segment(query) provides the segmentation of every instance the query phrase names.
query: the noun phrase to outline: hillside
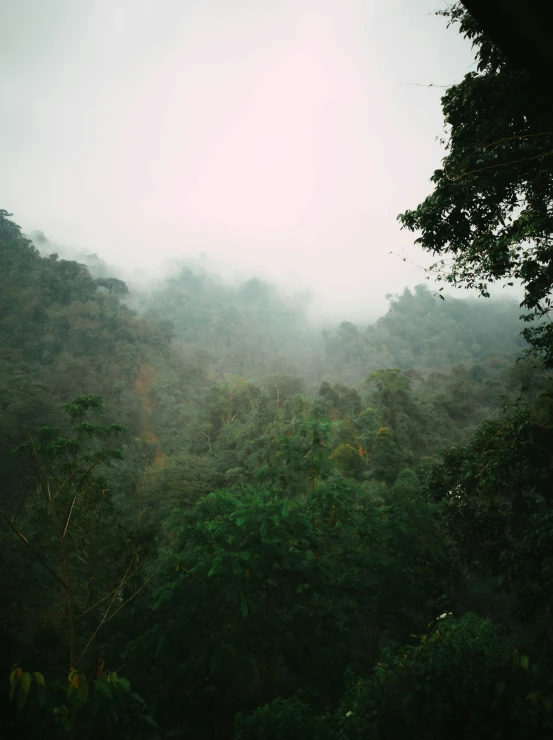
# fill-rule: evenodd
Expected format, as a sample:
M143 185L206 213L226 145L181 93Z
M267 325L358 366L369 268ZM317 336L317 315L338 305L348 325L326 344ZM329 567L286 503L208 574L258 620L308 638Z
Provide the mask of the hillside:
M93 268L55 255L42 256L5 211L0 214L0 490L0 564L6 597L0 607L0 653L5 664L38 665L46 672L63 662L69 640L72 662L85 655L76 676L92 675L95 662L123 663L135 689L147 700L163 733L186 731L202 737L228 737L224 728L238 712L255 712L260 701L307 701L314 712L327 700L338 706L342 694L331 678L354 668L362 673L364 657L403 643L443 607L480 609L479 595L465 578L432 499L435 490L454 490L457 466L476 476L471 462L495 447L505 430L502 414L528 414L548 376L532 358L516 360L523 348L516 304L437 298L424 285L391 298L387 313L368 327L347 322L323 328L307 318L306 305L255 277L237 286L190 265L147 290L130 289L97 259ZM131 695L117 722L153 722ZM489 583L491 608L499 614L503 597ZM3 708L8 723L14 721L13 706ZM212 729L206 719L206 706L215 718ZM331 661L332 671L320 669L322 659ZM118 593L122 612L112 606Z

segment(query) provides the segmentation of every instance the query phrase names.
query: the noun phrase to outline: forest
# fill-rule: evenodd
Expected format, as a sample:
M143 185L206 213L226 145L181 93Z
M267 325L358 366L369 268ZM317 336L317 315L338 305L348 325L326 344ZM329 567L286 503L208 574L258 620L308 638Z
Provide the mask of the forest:
M257 277L239 283L227 282L202 266L184 263L150 288L134 287L95 256L87 264L59 257L45 235L24 235L15 215L0 209L0 651L5 686L0 695L0 729L4 737L232 740L345 740L550 738L553 731L553 385L553 331L549 315L553 278L553 187L551 114L529 90L526 72L513 68L460 5L443 13L474 46L478 68L445 92L441 105L449 131L444 166L432 175L432 194L398 219L438 261L429 272L441 288L422 283L388 298L387 312L368 326L345 320L322 326L309 317L304 301ZM490 285L498 280L522 286L522 302L489 297Z

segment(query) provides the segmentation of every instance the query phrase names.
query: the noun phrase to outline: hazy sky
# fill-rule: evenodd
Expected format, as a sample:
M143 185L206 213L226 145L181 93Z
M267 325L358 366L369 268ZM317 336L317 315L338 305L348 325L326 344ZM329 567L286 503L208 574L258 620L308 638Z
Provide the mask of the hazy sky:
M390 252L406 251L417 264L431 261L412 245L413 236L398 229L397 213L417 204L430 190L429 178L443 154L435 138L442 132L441 90L420 85L446 85L459 80L474 63L469 44L432 12L444 6L442 0L103 0L0 0L0 101L0 203L27 232L38 228L54 241L93 251L114 264L126 263L150 272L169 257L201 254L251 273L261 273L302 283L324 299L327 308L350 318L383 301L383 295L423 281L423 276Z

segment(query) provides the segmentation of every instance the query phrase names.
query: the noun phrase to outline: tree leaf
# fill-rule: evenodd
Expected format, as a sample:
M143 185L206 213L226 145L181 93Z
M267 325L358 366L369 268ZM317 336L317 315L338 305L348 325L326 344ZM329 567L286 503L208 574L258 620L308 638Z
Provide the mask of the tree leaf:
M245 598L242 598L241 603L240 609L240 613L243 618L246 618L248 615L248 606L247 602Z
M23 709L27 702L28 698L29 690L31 685L32 679L31 674L27 672L23 672L22 676L19 679L18 684L19 688L18 693L17 705L19 709Z
M82 672L79 676L79 683L78 687L77 692L78 697L81 703L85 703L88 697L88 683L85 675Z

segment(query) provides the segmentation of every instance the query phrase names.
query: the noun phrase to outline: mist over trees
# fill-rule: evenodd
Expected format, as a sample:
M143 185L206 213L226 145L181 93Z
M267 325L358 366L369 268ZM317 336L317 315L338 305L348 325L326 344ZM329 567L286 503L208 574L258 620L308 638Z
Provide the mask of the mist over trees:
M445 93L442 107L451 132L444 167L433 176L434 191L421 205L399 217L425 249L445 256L438 269L446 283L478 288L484 297L460 299L422 285L388 297L388 311L369 325L344 320L321 327L308 318L307 305L257 277L238 283L225 282L202 266L182 264L154 286L131 288L95 254L79 261L49 253L43 233L26 239L11 213L0 210L0 654L7 688L0 696L0 726L5 737L132 738L383 740L402 738L549 738L553 729L552 639L553 539L553 404L549 307L551 171L544 148L552 126L541 107L525 97L524 73L512 68L459 5L445 13L475 44L479 68ZM524 289L523 304L486 297L491 280L520 279Z

